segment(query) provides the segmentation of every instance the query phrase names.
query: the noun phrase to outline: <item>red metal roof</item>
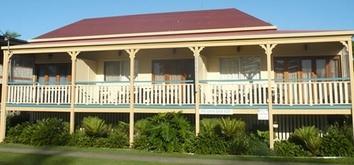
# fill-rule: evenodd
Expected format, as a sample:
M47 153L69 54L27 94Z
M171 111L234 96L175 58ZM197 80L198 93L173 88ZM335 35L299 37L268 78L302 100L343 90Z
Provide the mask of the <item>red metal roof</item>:
M100 35L123 34L139 33L160 32L176 31L195 30L215 29L238 28L268 26L272 26L271 24L243 12L236 9L220 9L218 10L209 10L195 11L177 12L165 13L147 14L124 16L85 19L47 33L36 38L36 39L57 38L68 37L91 36Z

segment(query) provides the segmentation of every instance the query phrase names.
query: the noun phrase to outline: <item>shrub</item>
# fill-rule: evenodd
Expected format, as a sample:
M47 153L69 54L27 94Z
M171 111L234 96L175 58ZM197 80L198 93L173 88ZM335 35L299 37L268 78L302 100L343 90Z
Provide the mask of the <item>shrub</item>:
M291 138L294 143L301 145L306 149L312 153L312 155L317 156L319 153L319 149L321 145L321 138L319 132L319 130L313 126L309 126L311 127L303 127L295 130Z
M276 141L274 145L274 151L276 155L281 156L293 157L298 156L309 156L310 154L301 147L301 146L291 142L287 141Z
M69 137L68 128L68 124L63 122L62 120L54 118L47 118L49 119L44 119L36 122L35 124L26 123L19 125L16 126L10 129L9 132L8 141L18 143L28 144L33 145L39 146L48 145L64 145L66 144Z
M246 126L245 122L240 120L227 118L226 119L222 118L219 120L219 124L216 127L217 133L224 137L228 140L235 138L239 136L243 136L243 135L245 131L245 126Z
M128 135L126 125L128 124L121 122L116 126L117 127L108 132L108 133L107 137L100 137L87 135L85 131L79 130L74 133L71 137L69 143L67 144L71 146L88 147L95 147L116 148L123 148L128 146L129 144Z
M233 138L230 144L230 149L229 153L237 155L245 154L247 153L250 146L250 140L248 136L244 133L243 134L239 134L238 136Z
M195 144L195 153L202 154L227 154L229 149L229 143L222 138L214 134L210 134L202 133L197 137Z
M259 135L257 135L251 134L249 137L249 147L246 153L248 155L266 156L273 155L272 151L270 150L268 145L268 141L264 140L264 137L259 137Z
M21 143L28 144L29 142L29 137L28 139L27 135L22 134L23 130L27 127L31 125L32 124L28 122L24 122L26 123L18 124L14 127L10 127L8 132L7 133L5 141L7 143Z
M105 121L97 117L93 117L89 116L90 117L85 117L82 122L82 126L86 135L94 137L107 137L109 132L111 131L111 126L105 123Z
M162 113L164 114L159 114L149 118L138 121L136 126L138 131L137 132L134 147L140 149L163 152L163 151L170 152L190 152L189 150L191 149L194 141L194 133L193 133L190 125L187 120L183 117L181 113Z
M351 138L346 137L347 127L345 126L341 127L337 124L334 125L329 127L326 132L322 139L322 144L320 148L320 151L323 156L353 156L354 154L354 146Z
M129 146L129 141L128 134L121 130L122 129L116 128L118 129L113 129L112 132L110 132L109 136L105 139L106 145L105 143L104 147L113 148L123 148Z
M68 143L69 146L87 147L91 147L94 146L94 142L95 142L94 138L87 136L83 131L79 130L77 131L73 134L72 134Z
M211 136L215 135L215 129L219 123L220 122L216 119L203 119L202 121L201 119L200 125L200 129L201 129L200 133L204 135L207 135L211 137Z

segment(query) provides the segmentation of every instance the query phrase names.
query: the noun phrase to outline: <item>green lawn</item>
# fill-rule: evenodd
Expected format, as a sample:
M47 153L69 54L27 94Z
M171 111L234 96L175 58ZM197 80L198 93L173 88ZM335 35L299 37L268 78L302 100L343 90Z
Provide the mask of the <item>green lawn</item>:
M162 165L161 163L153 162L131 161L114 160L106 159L81 158L72 157L56 156L43 155L29 154L24 154L4 153L0 153L0 164L9 165L94 165L98 164L111 165L153 165Z
M103 164L117 164L138 165L142 164L146 165L153 164L159 165L166 164L191 164L189 165L198 164L256 164L282 164L292 162L291 164L311 164L315 163L322 164L326 163L333 164L354 164L354 158L327 159L311 158L294 158L272 157L240 156L218 155L197 155L174 153L155 153L135 150L123 149L107 149L87 148L65 147L59 147L41 148L23 145L5 144L0 144L0 164L15 165L19 165L23 164L30 165L54 165L58 164L80 165ZM3 151L9 149L12 151Z

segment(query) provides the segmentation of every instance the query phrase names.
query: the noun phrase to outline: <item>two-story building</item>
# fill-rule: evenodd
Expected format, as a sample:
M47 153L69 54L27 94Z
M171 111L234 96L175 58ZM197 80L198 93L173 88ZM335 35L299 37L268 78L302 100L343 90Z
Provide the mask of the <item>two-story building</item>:
M280 30L274 25L235 9L193 11L135 15L85 19L44 34L24 45L10 46L10 52L3 46L4 58L1 116L1 140L5 138L6 111L53 112L65 113L69 119L71 132L75 131L76 114L89 113L124 114L130 125L130 142L133 142L135 114L148 114L179 111L193 117L196 135L199 133L199 126L201 118L213 115L218 116L230 115L244 118L250 126L262 123L269 129L271 147L275 139L286 139L294 128L309 124L313 124L321 128L325 127L331 116L345 116L354 117L352 95L354 91L352 44L353 31L339 30ZM7 79L10 59L19 56L30 56L34 58L33 73L33 81L29 83L13 83Z

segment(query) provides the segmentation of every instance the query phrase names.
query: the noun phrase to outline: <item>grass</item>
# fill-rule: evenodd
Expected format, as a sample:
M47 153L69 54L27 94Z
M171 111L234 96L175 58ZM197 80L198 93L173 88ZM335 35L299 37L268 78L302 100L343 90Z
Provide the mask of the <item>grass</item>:
M281 164L285 162L301 163L301 164L305 163L313 164L311 163L328 164L354 164L354 158L330 158L326 159L320 158L300 158L278 157L245 156L219 155L201 155L193 154L171 153L158 153L127 149L117 149L95 148L60 147L51 147L43 149L44 148L15 144L1 144L0 148L25 149L35 149L45 151L58 151L54 154L46 155L38 153L20 153L0 152L0 164L26 164L30 165L61 164L89 165L94 164L132 164L136 165L143 164L166 164L166 162L161 162L160 159L182 160L183 164L199 164L195 162L209 160L218 160L239 163L243 161L259 163L260 162L268 162L274 164ZM107 157L105 158L99 157L95 157L95 155L106 155L104 154L116 155L120 155L123 159ZM75 152L85 156L75 156L64 154L67 153L73 153ZM136 159L125 160L125 157L136 158ZM173 164L171 160L168 164Z
M85 158L70 157L64 156L39 155L33 154L25 154L5 153L0 153L0 164L9 165L61 165L65 164L70 165L94 165L98 164L107 165L157 165L163 165L163 164L156 162L131 161L113 160L109 159Z

